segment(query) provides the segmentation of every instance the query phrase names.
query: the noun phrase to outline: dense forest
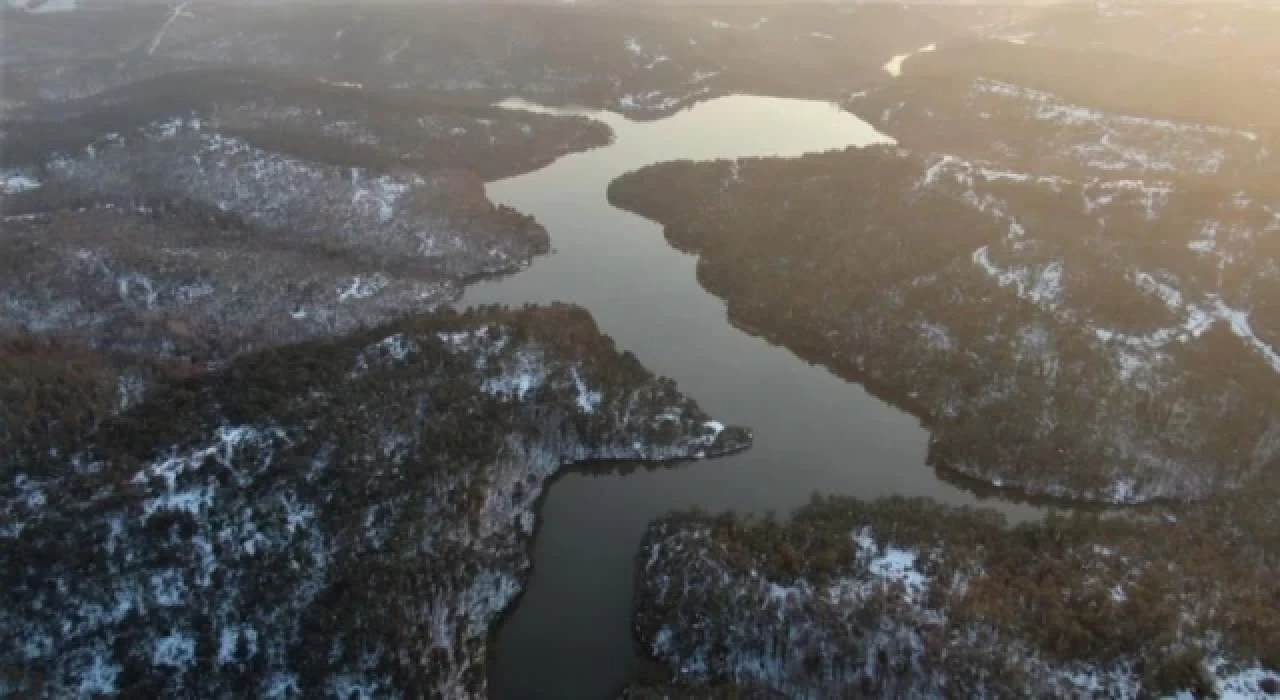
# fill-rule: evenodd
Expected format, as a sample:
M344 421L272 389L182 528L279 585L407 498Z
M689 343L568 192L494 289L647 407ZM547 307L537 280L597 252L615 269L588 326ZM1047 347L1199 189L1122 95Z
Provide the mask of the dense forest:
M661 164L622 177L609 187L611 202L664 223L670 243L701 256L697 274L705 287L728 301L730 318L810 358L866 382L924 418L934 433L929 457L935 464L1021 493L1115 502L1194 498L1246 485L1280 457L1280 427L1275 411L1280 375L1274 299L1280 298L1280 272L1274 265L1280 220L1267 204L1187 178L1156 186L1009 173L949 157L922 156L889 147L781 159ZM1211 255L1190 248L1209 227L1218 232Z
M138 81L85 98L41 106L9 115L2 123L5 148L0 153L0 167L40 166L56 155L73 156L110 134L130 140L154 125L175 119L204 121L208 128L241 139L258 149L337 166L380 171L411 169L423 172L457 169L473 172L488 181L543 167L562 154L604 145L611 139L607 125L581 118L552 116L528 112L514 112L458 97L358 88L337 84L297 71L245 67L192 69Z
M1167 697L1185 693L1192 697L1258 697L1280 692L1280 616L1275 602L1280 522L1266 511L1280 481L1272 477L1258 495L1223 497L1204 507L1160 509L1135 517L1073 515L1010 528L995 513L949 508L924 501L890 500L867 504L845 497L817 498L786 523L693 513L673 516L651 526L639 557L642 572L634 624L642 643L666 671L649 670L628 697L656 697L650 688L675 688L672 697Z
M1276 195L1280 169L1272 155L1279 134L1267 123L1236 127L1195 121L1195 112L1170 110L1177 118L1159 118L1136 101L1109 112L1106 94L1084 91L1063 80L1029 81L1015 71L993 71L965 60L962 49L947 49L913 58L904 77L854 93L846 102L847 108L894 137L899 145L920 152L944 153L1010 170L1081 179L1198 179L1201 186ZM1179 70L1166 66L1167 80L1182 79ZM957 59L934 67L937 53ZM1028 51L1024 46L1001 51Z
M159 78L5 122L4 175L30 184L0 194L6 235L0 240L0 332L57 333L105 350L220 361L244 351L344 333L411 313L429 311L456 299L465 283L517 271L550 248L546 231L528 216L488 201L483 182L544 165L565 153L603 145L611 137L606 125L586 120L373 94L279 73L246 70L197 72Z
M578 307L447 309L469 282L516 272L550 249L551 236L529 216L489 201L484 185L610 142L604 123L493 107L502 97L609 109L650 120L730 92L823 99L867 119L897 145L795 158L654 165L610 185L611 202L664 223L670 243L700 256L698 280L726 301L731 320L919 415L932 432L928 458L945 478L997 496L1074 501L1083 511L1012 528L995 514L915 501L818 497L787 522L685 512L652 523L639 554L634 633L648 659L624 698L1280 695L1280 262L1279 12L1261 5L1061 4L522 5L200 4L196 10L144 1L47 14L0 8L0 490L0 696L486 697L491 629L526 585L538 498L563 465L602 460L677 461L746 450L753 434L718 422L602 334ZM912 51L900 77L881 66ZM1146 504L1097 514L1094 505Z
M128 694L274 695L280 697L347 696L358 689L377 695L414 689L449 698L484 695L486 640L491 622L516 596L528 566L525 541L532 531L533 507L545 481L562 463L593 459L680 459L745 449L750 434L713 423L669 381L655 378L598 332L587 313L569 306L511 311L495 308L414 318L345 337L244 355L217 372L154 371L143 397L119 404L108 361L88 350L16 340L5 345L5 367L26 371L5 378L0 498L5 516L0 545L4 584L0 687L22 696L118 691Z
M1280 82L1260 71L1232 71L1215 64L1179 64L1137 56L1117 48L1066 48L981 39L973 43L961 42L913 57L904 70L907 76L944 78L971 74L1059 94L1063 99L1115 114L1132 115L1249 130L1260 130L1275 137L1277 125L1273 116L1280 103ZM1280 20L1272 19L1272 24L1280 28Z
M1210 65L1220 72L1243 78L1277 79L1280 75L1280 50L1273 38L1280 29L1280 15L1273 4L1261 2L1179 3L1126 2L1122 3L1061 3L1039 8L1024 8L1021 17L1014 18L1002 28L1000 35L1043 46L1079 50L1100 50L1183 66L1194 67L1197 81L1188 92L1197 92L1208 83L1206 70ZM1198 109L1214 109L1215 105L1201 104Z
M1159 60L1095 53L1076 61L1077 46L1025 47L1018 41L956 43L911 57L903 76L853 93L846 105L897 139L897 145L782 159L652 165L610 184L611 203L663 223L668 242L699 256L698 281L727 302L730 319L914 412L932 431L929 458L944 477L985 494L1110 503L1152 503L1141 510L1052 514L1044 521L1010 528L997 514L900 499L867 504L845 497L818 497L787 522L698 513L675 515L651 525L641 552L635 631L649 658L625 697L1067 697L1262 696L1280 693L1280 620L1275 613L1280 524L1269 505L1280 492L1280 321L1274 300L1280 298L1280 212L1276 211L1270 76L1257 74L1219 82L1184 70Z

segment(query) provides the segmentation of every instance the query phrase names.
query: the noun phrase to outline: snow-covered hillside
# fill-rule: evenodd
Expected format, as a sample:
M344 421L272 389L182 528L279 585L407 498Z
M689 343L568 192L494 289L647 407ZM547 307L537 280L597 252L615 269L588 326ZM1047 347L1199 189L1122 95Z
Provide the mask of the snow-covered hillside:
M24 670L4 676L0 691L56 696L119 692L161 695L249 695L262 697L383 696L425 691L434 697L484 697L486 642L494 620L517 597L529 565L526 549L535 519L533 508L547 478L567 463L591 459L678 459L723 454L748 447L750 434L714 422L674 389L613 349L581 310L561 308L428 317L362 333L337 343L305 345L243 357L221 371L192 380L156 381L142 401L77 440L35 447L40 458L1 462L6 604L0 613L3 667ZM18 391L36 395L54 387L34 384Z
M1280 239L1280 213L1264 192L1224 190L1187 175L1145 180L1065 176L945 155L922 155L900 148L883 147L803 158L654 166L624 177L610 187L613 202L663 222L670 242L701 254L700 280L728 301L730 314L821 362L864 376L919 413L933 431L931 462L1013 493L1119 503L1198 498L1246 486L1280 460L1280 422L1274 397L1280 386L1280 273L1272 253Z
M0 171L0 206L5 222L0 330L67 333L104 348L219 360L239 351L345 332L410 313L430 311L456 298L466 282L519 270L550 247L546 232L529 217L488 202L480 175L499 176L542 164L566 152L608 141L608 128L585 120L508 112L413 106L373 111L338 91L308 82L297 84L204 75L190 79L217 94L207 98L166 80L106 100L101 108L75 116L51 133L41 122L25 123L7 137L22 145L8 156L29 161Z
M635 620L642 645L667 670L674 697L733 697L724 684L746 697L961 697L1258 698L1280 688L1280 674L1267 666L1277 647L1265 630L1276 622L1275 611L1264 602L1272 569L1254 559L1251 547L1216 549L1211 567L1189 548L1203 543L1200 536L1164 535L1165 522L1100 524L1087 518L1006 529L996 516L906 500L864 504L851 499L833 498L812 503L787 523L741 521L732 517L676 516L651 525L639 557L641 573ZM1203 544L1212 541L1214 523L1197 520L1188 525L1206 530ZM629 697L648 697L640 686ZM1242 625L1238 616L1260 616Z

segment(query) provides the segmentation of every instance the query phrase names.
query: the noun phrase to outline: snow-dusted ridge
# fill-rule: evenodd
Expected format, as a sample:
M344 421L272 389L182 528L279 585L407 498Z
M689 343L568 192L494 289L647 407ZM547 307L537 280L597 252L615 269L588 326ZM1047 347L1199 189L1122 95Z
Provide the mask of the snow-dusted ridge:
M1011 211L1011 204L983 190L986 183L1005 181L1037 184L1058 193L1078 183L1086 213L1104 212L1121 203L1139 205L1148 221L1156 221L1176 189L1170 184L1129 180L1109 181L1096 179L1082 183L1055 176L1045 176L999 169L990 164L973 163L951 155L935 156L917 187L927 188L945 181L963 187L962 197L970 206L1008 224L1008 232L1001 245L1015 250L1026 245L1028 237L1034 237ZM1210 293L1199 299L1190 298L1175 286L1159 281L1149 273L1140 271L1132 275L1134 285L1143 292L1159 297L1181 321L1178 325L1136 336L1085 323L1084 329L1105 343L1118 343L1132 350L1159 351L1171 342L1189 342L1199 337L1216 323L1222 322L1280 375L1280 352L1258 337L1252 329L1247 311L1231 307L1216 294ZM1058 311L1062 305L1064 263L1061 259L1049 261L1038 267L1024 266L1003 267L992 261L990 246L984 246L973 252L972 260L984 273L1001 286L1013 288L1019 297L1050 312ZM1211 252L1219 225L1211 222L1202 226L1207 242L1194 242L1188 245L1198 252Z
M236 686L263 697L307 697L324 690L381 697L424 689L444 698L485 696L484 647L493 621L517 597L526 576L535 505L547 479L568 463L599 460L683 460L747 449L751 433L714 422L667 382L656 379L598 335L585 312L558 306L516 313L494 310L407 322L333 343L242 358L183 394L157 389L69 457L53 449L46 465L6 465L15 476L0 492L0 508L17 519L0 534L12 546L42 547L54 540L84 544L24 570L8 569L12 604L0 613L0 662L45 670L42 679L22 678L13 691L55 695L87 689L111 693L142 679L161 694L215 694ZM404 655L406 639L423 639L422 655ZM88 500L65 500L56 495L68 489L85 490ZM137 643L112 645L123 634Z
M59 330L103 347L205 358L212 343L219 360L234 352L346 332L408 313L429 311L457 298L465 282L517 271L550 246L545 231L528 217L486 199L482 179L463 170L359 167L324 162L327 152L273 147L273 128L326 132L314 138L378 149L399 162L399 139L415 146L405 157L430 157L445 144L459 152L444 157L485 161L484 168L500 175L521 166L521 156L498 158L506 152L542 159L607 137L607 127L568 117L496 114L489 118L446 110L414 117L393 114L371 126L359 118L359 108L321 96L247 97L213 113L189 113L106 134L80 148L57 153L42 165L0 173L8 247L0 252L0 329ZM484 134L452 136L462 124ZM303 109L311 98L324 108Z
M1020 168L1031 162L1038 174L1089 175L1106 179L1215 178L1223 181L1256 182L1275 175L1273 145L1265 132L1186 121L1107 111L1046 91L974 74L955 77L944 86L915 84L908 77L849 95L848 106L908 147L921 152L958 154L967 159L996 162Z

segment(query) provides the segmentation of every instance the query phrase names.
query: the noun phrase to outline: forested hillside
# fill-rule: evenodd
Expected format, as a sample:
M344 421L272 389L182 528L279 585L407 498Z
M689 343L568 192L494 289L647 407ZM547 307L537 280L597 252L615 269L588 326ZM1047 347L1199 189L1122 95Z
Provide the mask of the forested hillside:
M546 480L563 465L590 459L668 460L713 456L746 448L751 435L711 420L668 381L655 378L598 332L587 314L567 306L514 312L495 308L407 320L332 341L290 346L241 357L219 372L192 374L173 369L156 372L143 398L117 402L131 387L126 375L112 377L105 360L84 349L45 347L43 360L22 340L6 345L5 367L26 371L5 379L0 486L0 560L4 574L0 690L20 696L94 694L302 697L425 692L438 697L484 697L486 646L491 624L519 593L529 565L525 545L534 528L533 508Z
M1159 185L1133 181L1078 180L1010 171L945 156L926 157L889 147L784 159L662 164L622 177L610 187L611 202L662 222L673 245L700 254L699 278L707 288L728 301L730 317L820 363L863 377L921 415L935 434L929 456L936 465L1021 493L1123 503L1161 499L1196 499L1220 490L1245 487L1280 457L1280 422L1274 399L1280 392L1280 320L1272 300L1280 298L1280 270L1275 265L1280 219L1269 203L1181 178Z

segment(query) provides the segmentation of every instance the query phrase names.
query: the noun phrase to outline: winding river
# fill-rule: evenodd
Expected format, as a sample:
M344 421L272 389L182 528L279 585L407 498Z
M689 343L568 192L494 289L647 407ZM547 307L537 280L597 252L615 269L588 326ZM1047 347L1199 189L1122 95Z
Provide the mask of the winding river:
M589 309L601 329L653 371L671 377L717 419L754 428L756 446L741 455L662 469L583 468L566 473L551 484L542 507L533 557L534 569L525 594L497 632L490 693L500 699L597 699L615 696L637 662L629 631L635 554L647 522L673 510L694 508L786 515L816 492L839 492L869 499L889 495L924 496L955 504L978 504L978 498L941 480L924 462L928 435L916 419L829 372L728 323L725 304L702 289L695 278L696 258L669 247L658 224L610 206L605 195L610 180L655 161L801 154L891 141L860 119L827 103L736 95L709 101L656 122L633 122L613 113L579 109L547 109L520 102L503 103L508 107L587 116L608 123L617 137L611 146L564 157L539 171L489 184L488 197L535 217L549 231L555 251L518 275L472 286L461 304L570 302ZM1016 520L1031 516L1032 508L988 502Z

